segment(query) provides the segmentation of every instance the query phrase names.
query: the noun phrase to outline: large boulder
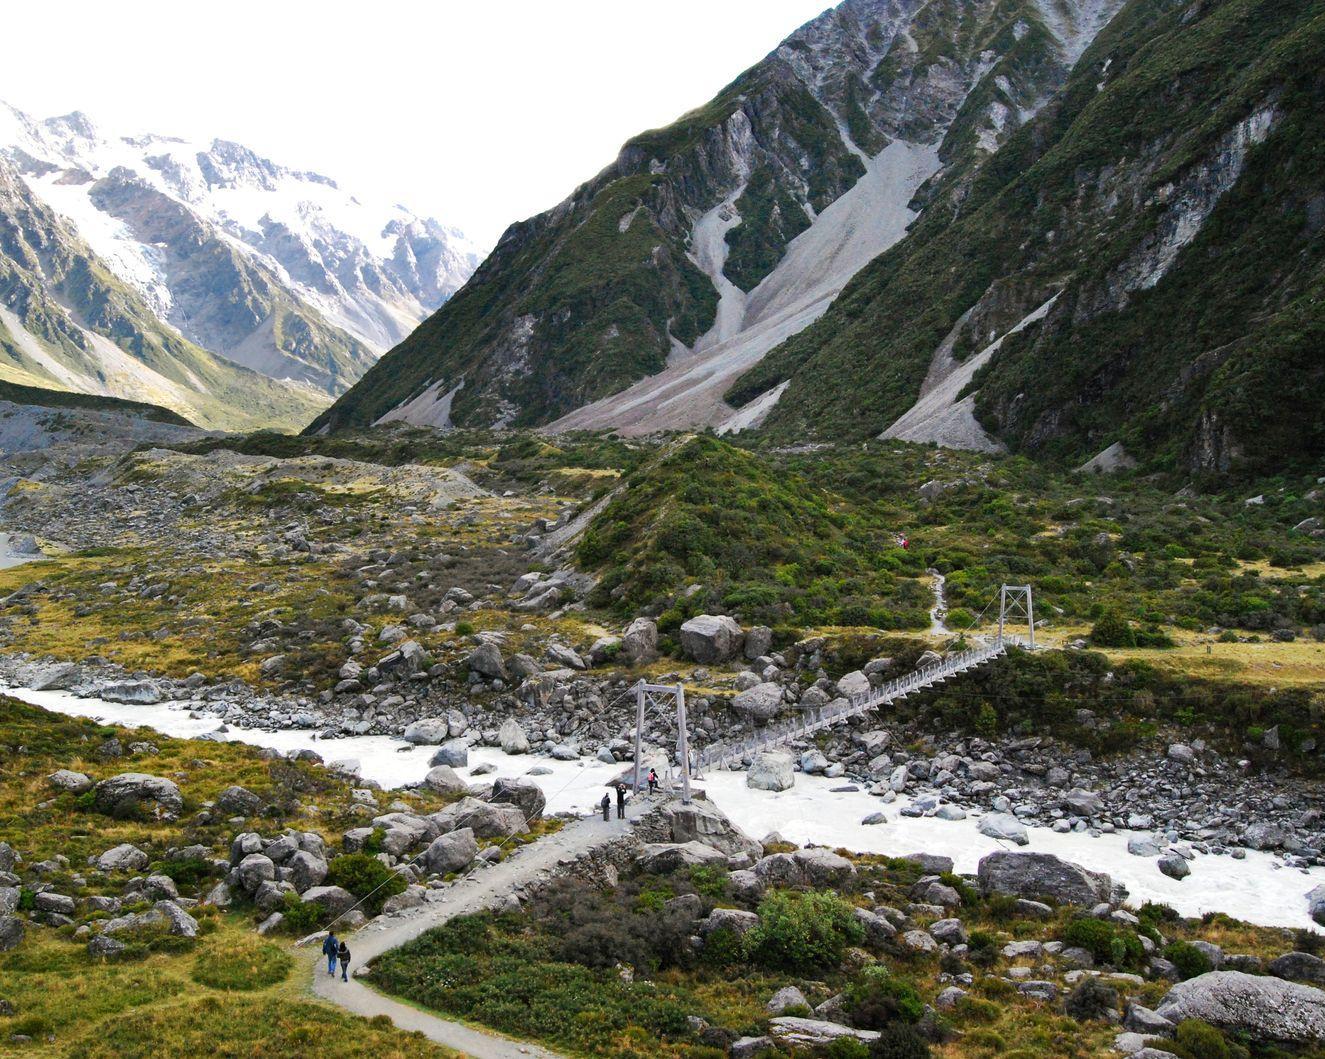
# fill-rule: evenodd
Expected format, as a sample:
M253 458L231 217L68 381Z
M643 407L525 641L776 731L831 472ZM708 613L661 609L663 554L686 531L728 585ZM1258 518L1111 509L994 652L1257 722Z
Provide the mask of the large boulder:
M96 860L96 866L99 870L107 872L122 871L140 871L149 865L149 857L145 852L128 843L122 843L102 853Z
M696 841L731 856L746 853L758 858L763 852L762 844L749 836L727 818L725 814L708 800L694 800L689 806L670 801L659 812L673 842L683 843Z
M788 1016L779 1016L770 1020L770 1033L779 1044L792 1049L816 1049L823 1048L838 1040L849 1039L859 1042L871 1042L879 1039L880 1031L856 1029L833 1022Z
M1176 1024L1188 1019L1199 1019L1226 1031L1243 1034L1259 1042L1306 1045L1325 1040L1325 991L1272 977L1256 976L1237 971L1214 971L1178 983L1167 993L1155 1010L1157 1014Z
M977 875L980 887L986 893L1001 893L1024 898L1050 897L1060 902L1087 907L1112 900L1112 881L1108 875L1094 872L1050 854L997 851L980 859Z
M394 650L377 661L376 666L381 674L397 679L408 678L423 671L427 663L427 654L421 645L413 639L406 639Z
M105 701L121 704L150 705L161 702L163 697L160 688L149 680L128 680L107 683L99 686L96 692L97 696Z
M1306 896L1309 914L1317 924L1325 926L1325 885L1321 885L1312 889Z
M105 922L102 928L103 935L113 935L126 932L133 933L147 932L166 933L188 938L195 938L198 934L198 923L180 906L172 900L160 900L155 903L152 909L111 919Z
M763 682L736 694L731 701L731 709L739 715L756 723L766 723L778 713L783 701L783 688L775 682Z
M434 766L443 765L453 768L463 768L468 767L469 759L469 743L462 739L451 739L440 746L430 759L430 765Z
M721 863L725 864L727 860L726 854L697 842L681 843L655 843L645 845L635 860L647 871L659 874L666 874L683 867L690 867Z
M794 771L791 757L787 754L774 752L763 752L756 756L747 772L746 783L748 788L777 792L791 789L794 784Z
M1000 841L1009 841L1019 845L1028 845L1029 837L1026 827L1016 816L1006 813L999 813L982 816L977 825L977 830L982 834Z
M508 718L501 726L498 733L498 740L502 750L509 755L523 754L528 753L530 746L528 738L520 724L513 718Z
M474 832L466 827L440 836L431 843L421 858L430 873L443 875L458 872L469 865L477 855L478 847Z
M654 660L658 655L657 645L658 635L656 622L652 618L640 617L633 620L623 633L620 641L619 658L628 665L640 665Z
M701 664L711 664L729 661L740 653L744 645L744 632L739 624L730 616L700 615L686 621L680 628L681 647L686 656Z
M424 785L433 790L443 793L461 793L468 790L468 784L457 774L453 768L445 764L439 764L429 770L423 781Z
M450 727L448 719L444 717L436 717L417 720L407 726L402 733L402 738L409 743L417 745L428 745L444 743L449 737Z
M792 854L807 879L816 886L832 886L842 882L855 874L856 870L854 864L849 860L823 847L799 848Z
M493 803L471 797L467 797L430 816L443 832L468 828L481 838L507 837L526 831L528 824L523 812L518 805L507 803Z
M356 900L353 894L341 887L321 885L308 889L302 896L303 903L317 905L330 917L339 917L354 907Z
M1305 952L1294 951L1285 954L1270 962L1267 969L1269 974L1282 979L1310 983L1317 986L1325 985L1325 960Z
M97 783L93 789L93 807L99 812L122 818L144 811L163 819L173 820L183 811L183 799L177 785L169 779L138 773L125 773Z
M470 670L488 679L497 679L506 677L505 665L500 651L496 644L489 642L485 642L478 645L471 653L468 658L468 665Z
M288 880L294 887L297 892L302 893L313 887L322 885L328 873L328 862L310 851L299 850L292 855L284 866L288 876Z
M525 777L495 779L489 800L494 803L516 805L523 814L527 823L531 825L541 818L546 806L546 797L540 786L534 781Z
M272 881L276 875L276 868L271 858L261 853L246 855L236 868L237 879L242 889L250 894L255 892L263 881Z

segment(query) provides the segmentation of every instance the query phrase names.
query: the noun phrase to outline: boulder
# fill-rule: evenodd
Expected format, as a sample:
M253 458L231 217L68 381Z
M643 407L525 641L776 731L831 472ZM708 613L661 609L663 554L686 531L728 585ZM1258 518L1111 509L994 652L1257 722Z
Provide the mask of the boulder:
M311 852L300 850L292 855L284 866L288 874L288 880L294 887L297 892L302 893L313 887L321 885L328 874L328 864L324 859Z
M697 841L730 856L746 853L758 858L763 852L762 844L747 835L710 801L694 800L689 806L670 801L658 811L666 826L672 841L682 843Z
M619 656L627 665L638 665L653 661L658 655L657 647L658 635L656 622L652 618L638 617L630 623L622 635L620 642Z
M175 819L183 809L183 799L177 785L169 779L138 773L126 773L98 782L93 789L93 806L99 812L121 818L146 810L157 817L169 820Z
M72 897L49 891L37 892L34 897L34 907L37 911L69 916L74 913L77 904Z
M689 658L701 664L713 664L726 662L737 656L744 646L744 632L739 624L729 616L700 615L684 622L680 628L680 640L683 653Z
M667 874L680 868L718 864L726 865L727 855L699 842L646 844L636 857L636 861L647 871L657 874Z
M86 948L88 955L95 958L112 959L118 956L126 950L128 946L114 938L103 934L92 937L89 941Z
M1064 809L1077 816L1088 817L1098 815L1103 807L1103 801L1099 793L1077 788L1070 791L1063 798L1062 803Z
M766 1009L770 1015L779 1016L789 1008L803 1008L809 1011L810 1005L804 994L796 986L787 986L778 990L769 1000L766 1004Z
M979 862L977 876L980 887L986 893L996 892L1026 898L1050 897L1060 902L1087 907L1112 900L1112 881L1108 875L1094 872L1050 854L997 851L984 857Z
M60 790L80 794L92 788L93 782L90 777L82 773L64 769L60 769L48 776L47 780L50 785Z
M102 928L103 935L113 935L125 932L134 933L147 931L168 933L189 938L197 937L199 924L181 907L172 900L162 900L156 902L152 909L139 913L122 916L106 921Z
M773 638L773 630L766 626L754 626L745 633L744 652L746 659L753 661L769 654L772 648Z
M226 815L251 817L260 810L262 803L260 798L252 792L241 786L233 785L221 791L217 796L214 803L215 808Z
M791 789L794 784L794 773L792 760L788 754L773 752L762 752L755 757L747 773L746 784L748 788L777 792Z
M530 748L529 740L520 724L513 718L508 718L501 726L498 733L498 740L501 747L504 752L511 755L524 754L528 752Z
M1325 985L1325 961L1308 953L1294 951L1283 955L1272 961L1267 968L1269 973L1275 977L1288 980L1310 983L1317 986Z
M150 705L162 702L162 692L153 682L144 680L130 680L105 683L96 690L97 697L106 701L121 704Z
M762 724L772 719L778 712L783 702L783 691L780 685L774 682L763 682L736 694L731 701L731 709L739 715L751 721Z
M737 935L744 935L759 924L759 916L755 913L739 909L725 908L715 908L698 926L700 935L706 937L718 930L727 930Z
M494 803L516 805L520 810L529 826L541 818L546 806L546 797L541 788L535 781L524 777L516 778L499 778L495 780L489 800Z
M478 845L473 831L468 828L462 828L440 836L431 843L421 858L430 873L442 875L459 872L469 865L478 854Z
M105 872L124 871L138 871L147 867L150 859L145 852L128 843L122 843L102 853L96 860L96 867Z
M1311 917L1317 924L1325 926L1325 885L1314 887L1306 896L1308 911Z
M1159 858L1157 865L1160 872L1169 877L1179 881L1190 875L1191 870L1186 859L1176 854L1169 854Z
M354 895L340 886L319 885L308 889L302 896L303 903L318 905L329 917L338 917L349 911L357 903Z
M1175 1024L1187 1019L1199 1019L1228 1032L1244 1034L1258 1042L1304 1045L1314 1044L1325 1038L1325 991L1271 977L1256 976L1237 971L1214 971L1175 984L1155 1009L1157 1014Z
M413 639L405 639L392 651L378 660L376 667L381 674L397 679L408 678L423 671L427 663L427 654L421 645ZM398 635L405 635L402 629Z
M466 797L430 817L443 831L469 828L480 838L508 837L527 831L527 821L520 807L516 804L487 802L471 797Z
M500 651L496 644L489 642L485 642L478 645L470 654L468 658L468 666L470 670L488 679L500 679L506 676L505 665Z
M831 886L845 881L856 873L855 865L848 859L825 848L819 847L796 849L792 855L806 878L813 884L819 886Z
M1130 836L1127 843L1127 849L1129 854L1142 857L1157 857L1162 852L1159 844L1152 838L1144 836Z
M998 813L981 816L976 829L982 834L997 840L1009 841L1022 846L1029 844L1029 837L1025 825L1016 817L1008 813Z
M236 868L238 882L242 889L250 894L255 892L262 882L274 880L276 873L275 864L269 857L261 853L246 855Z
M443 793L462 793L468 791L468 785L449 765L439 764L429 770L423 781L424 785L433 790Z
M795 886L805 883L805 875L800 863L791 853L776 853L760 858L753 866L753 871L760 880L770 886Z
M409 743L416 745L428 745L444 743L449 737L450 727L448 719L444 717L436 717L417 720L407 726L402 733L402 738ZM452 762L434 762L450 764Z
M867 694L871 689L869 678L861 671L854 671L846 674L837 680L837 688L840 695L850 699Z
M22 920L13 915L0 915L0 952L6 952L12 950L23 941L26 929Z
M442 744L430 759L430 766L444 765L453 768L463 768L468 766L469 760L469 743L462 739L452 739Z
M851 1039L864 1043L878 1040L881 1034L877 1031L856 1029L836 1023L819 1020L779 1015L770 1021L770 1033L778 1044L791 1048L823 1048L840 1039Z

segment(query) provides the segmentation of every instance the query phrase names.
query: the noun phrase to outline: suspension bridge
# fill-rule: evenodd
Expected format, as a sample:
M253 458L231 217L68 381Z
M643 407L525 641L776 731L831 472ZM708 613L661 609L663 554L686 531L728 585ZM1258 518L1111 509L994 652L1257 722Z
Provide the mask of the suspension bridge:
M970 637L978 641L974 647L954 653L862 693L808 711L795 720L756 729L748 738L735 742L714 744L691 754L688 741L684 686L636 684L637 718L635 733L635 789L640 790L641 754L641 734L648 708L661 709L674 702L678 735L676 760L680 766L683 801L689 802L692 773L697 778L707 769L726 767L776 747L795 742L869 712L890 705L994 661L1015 646L1034 650L1035 626L1031 585L1002 585L998 594L999 614L996 633L989 638ZM1011 633L1011 626L1025 620L1026 636ZM993 604L993 600L971 624L973 629Z

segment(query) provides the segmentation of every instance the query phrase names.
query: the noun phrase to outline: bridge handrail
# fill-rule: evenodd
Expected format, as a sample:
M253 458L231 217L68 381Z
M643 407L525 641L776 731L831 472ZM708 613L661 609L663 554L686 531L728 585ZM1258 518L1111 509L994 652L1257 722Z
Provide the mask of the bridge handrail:
M1020 637L1005 635L986 644L965 650L895 679L879 687L850 697L843 705L818 708L813 719L789 722L771 730L767 728L736 744L715 744L700 752L698 759L701 766L723 764L767 747L790 741L874 708L896 698L930 686L945 677L985 663L1005 652L1009 645L1020 645Z

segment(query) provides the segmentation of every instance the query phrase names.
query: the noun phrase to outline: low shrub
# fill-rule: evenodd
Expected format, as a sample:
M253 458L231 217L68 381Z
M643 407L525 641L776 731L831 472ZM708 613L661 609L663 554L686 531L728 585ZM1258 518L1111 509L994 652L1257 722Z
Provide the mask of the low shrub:
M911 1025L895 1023L882 1029L879 1038L870 1045L870 1059L930 1059L931 1051L928 1044Z
M1164 955L1177 969L1182 979L1192 978L1210 972L1213 968L1211 961L1207 955L1189 942L1179 940L1171 943L1164 949Z
M1066 946L1087 949L1097 961L1110 964L1120 968L1139 965L1144 955L1144 949L1137 935L1132 931L1117 927L1108 921L1083 917L1072 920L1065 929L1063 940Z
M328 916L325 909L315 903L305 902L293 893L286 893L281 911L284 918L282 926L291 933L301 937L317 930Z
M1200 1020L1188 1019L1178 1024L1173 1040L1152 1042L1151 1047L1187 1059L1245 1059L1249 1054L1246 1049L1227 1040L1218 1029Z
M753 962L772 969L794 971L834 968L840 965L847 947L862 942L865 935L851 905L834 894L822 892L793 893L779 891L768 895L761 903L758 910L760 921L746 936L746 953Z
M909 980L895 976L882 964L866 966L844 991L844 1007L853 1025L863 1029L880 1029L895 1022L916 1023L924 1013L924 1004L914 986Z
M365 853L352 853L333 858L329 863L325 884L331 886L340 886L364 902L363 907L370 916L379 914L386 899L405 890L408 884L403 876L393 871L374 857Z
M1087 976L1075 987L1065 1000L1064 1007L1066 1014L1079 1021L1105 1020L1116 1016L1119 998L1117 990L1098 978Z

